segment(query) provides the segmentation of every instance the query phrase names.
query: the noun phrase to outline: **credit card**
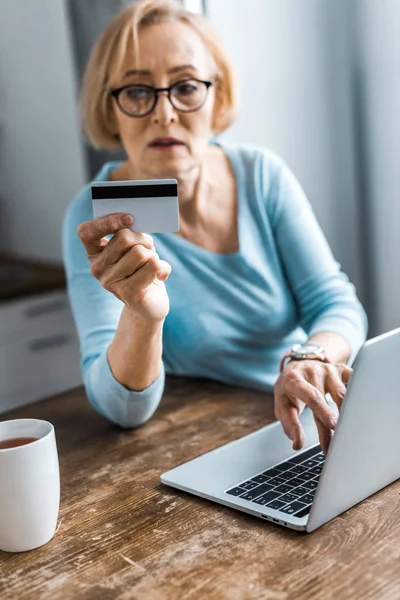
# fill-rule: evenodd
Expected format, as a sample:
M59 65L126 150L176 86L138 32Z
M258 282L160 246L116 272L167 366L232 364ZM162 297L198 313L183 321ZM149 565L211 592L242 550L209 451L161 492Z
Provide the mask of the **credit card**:
M157 180L141 180L119 181L91 182L93 213L95 219L114 213L121 212L131 214L134 218L134 223L131 229L136 232L153 233L175 232L179 231L179 212L177 182L175 179L161 179Z

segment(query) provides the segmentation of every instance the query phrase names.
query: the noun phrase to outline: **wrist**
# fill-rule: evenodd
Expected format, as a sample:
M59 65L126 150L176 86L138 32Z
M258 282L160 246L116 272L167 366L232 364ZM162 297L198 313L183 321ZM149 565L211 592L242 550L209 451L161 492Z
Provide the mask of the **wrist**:
M294 345L290 350L288 350L282 358L280 364L280 371L281 373L289 362L295 362L307 360L316 360L327 363L332 363L326 353L325 348L316 344L312 344L308 343L303 345L299 344Z
M162 347L163 322L152 322L132 315L129 310L123 310L117 330L108 350L108 360L111 371L116 380L130 390L143 390L156 380L160 372L162 361Z
M157 336L162 332L165 318L157 320L147 319L129 309L126 306L123 310L121 317L120 324L123 325L124 329L131 332L134 331L137 335L149 337Z

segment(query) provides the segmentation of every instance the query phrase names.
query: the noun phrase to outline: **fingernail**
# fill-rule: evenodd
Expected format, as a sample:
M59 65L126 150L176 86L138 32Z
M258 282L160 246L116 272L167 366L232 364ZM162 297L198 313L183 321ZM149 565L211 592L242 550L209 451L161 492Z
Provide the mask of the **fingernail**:
M133 219L131 215L124 215L121 219L121 221L122 225L127 226L129 226L133 224Z

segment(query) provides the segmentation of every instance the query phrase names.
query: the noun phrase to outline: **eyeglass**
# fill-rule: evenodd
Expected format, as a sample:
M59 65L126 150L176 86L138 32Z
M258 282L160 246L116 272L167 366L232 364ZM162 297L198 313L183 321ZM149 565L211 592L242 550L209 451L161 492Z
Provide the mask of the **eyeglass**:
M110 91L110 95L116 99L117 104L122 112L130 117L139 118L149 115L155 108L158 101L158 96L160 92L167 92L169 101L177 111L187 113L199 110L203 105L206 99L208 93L208 89L214 84L210 81L206 81L195 79L180 80L168 88L155 88L151 86L140 84L130 84Z

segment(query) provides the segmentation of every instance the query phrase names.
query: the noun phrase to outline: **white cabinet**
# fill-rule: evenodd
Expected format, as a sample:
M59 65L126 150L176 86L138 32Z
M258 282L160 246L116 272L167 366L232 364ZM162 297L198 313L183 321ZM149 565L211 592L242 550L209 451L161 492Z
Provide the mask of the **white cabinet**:
M67 390L82 384L79 362L79 344L66 292L62 290L28 297L0 304L0 413L44 398Z

